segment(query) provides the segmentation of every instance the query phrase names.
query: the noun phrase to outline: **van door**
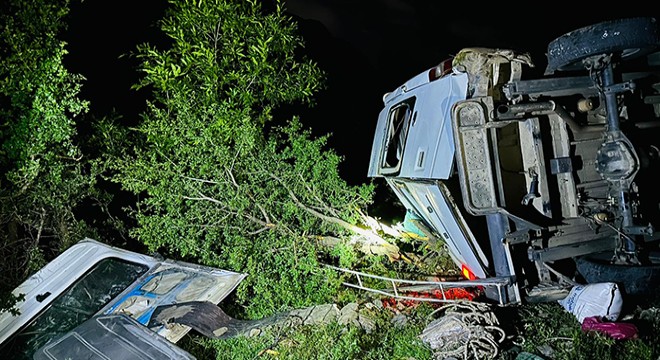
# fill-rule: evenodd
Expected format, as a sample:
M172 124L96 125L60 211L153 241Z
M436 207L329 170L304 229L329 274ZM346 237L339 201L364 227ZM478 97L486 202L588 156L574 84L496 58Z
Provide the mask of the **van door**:
M447 244L451 257L459 268L466 266L477 277L483 279L487 277L488 261L463 217L445 185L440 181L426 181L386 178L390 186L407 209L411 209L427 223L431 229L435 230L439 238Z
M451 125L451 111L453 104L466 98L467 90L467 74L461 73L444 77L403 92L392 99L380 113L374 139L368 176L393 176L409 178L438 179L447 179L452 174L455 153L454 140Z

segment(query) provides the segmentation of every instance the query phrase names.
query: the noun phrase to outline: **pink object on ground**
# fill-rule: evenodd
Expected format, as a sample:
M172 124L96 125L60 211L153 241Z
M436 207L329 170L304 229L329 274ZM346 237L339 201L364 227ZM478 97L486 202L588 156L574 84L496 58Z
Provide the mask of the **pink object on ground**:
M605 334L617 340L624 339L632 339L637 337L637 328L634 324L618 322L604 322L598 317L594 316L592 317L588 317L584 319L581 327L583 331L587 331L594 330Z

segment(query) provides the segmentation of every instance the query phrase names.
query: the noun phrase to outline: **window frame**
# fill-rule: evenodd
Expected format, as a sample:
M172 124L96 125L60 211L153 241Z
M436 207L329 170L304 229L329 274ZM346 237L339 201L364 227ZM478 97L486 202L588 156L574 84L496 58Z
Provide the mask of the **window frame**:
M413 96L394 105L390 109L387 116L387 123L385 129L381 155L379 163L379 173L385 175L394 175L399 174L405 153L405 149L411 126L414 122L416 114L414 105L417 98Z

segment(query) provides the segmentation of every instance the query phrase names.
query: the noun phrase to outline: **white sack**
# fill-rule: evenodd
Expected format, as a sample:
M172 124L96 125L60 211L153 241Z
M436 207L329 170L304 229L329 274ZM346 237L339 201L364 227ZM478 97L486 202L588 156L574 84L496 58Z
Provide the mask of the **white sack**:
M621 313L622 303L622 296L619 288L616 283L607 282L605 283L599 283L574 286L566 298L559 300L559 303L568 311L575 315L581 324L585 318L595 316L611 321L616 321Z

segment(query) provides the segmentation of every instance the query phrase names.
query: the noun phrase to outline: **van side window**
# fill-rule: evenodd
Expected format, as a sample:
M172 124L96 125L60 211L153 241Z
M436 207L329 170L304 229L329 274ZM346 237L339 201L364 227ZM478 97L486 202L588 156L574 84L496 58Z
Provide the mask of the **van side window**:
M60 296L52 302L49 307L35 318L29 324L6 341L1 350L4 355L8 355L12 359L32 359L32 354L49 341L73 329L94 315L147 271L148 267L144 265L132 263L115 258L107 258L100 261L89 271L81 277Z
M415 98L413 97L392 107L389 114L388 119L385 142L381 162L381 167L382 173L395 173L399 171L400 163L402 159L406 141L412 117Z

